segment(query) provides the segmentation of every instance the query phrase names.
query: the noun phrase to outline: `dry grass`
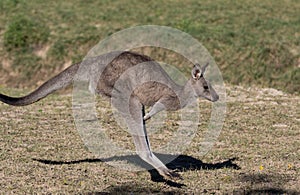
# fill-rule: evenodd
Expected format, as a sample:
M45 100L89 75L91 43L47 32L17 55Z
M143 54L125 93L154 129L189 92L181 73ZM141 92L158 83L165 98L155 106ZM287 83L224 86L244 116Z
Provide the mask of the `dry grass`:
M145 194L233 194L257 194L261 193L276 194L299 194L300 179L299 172L300 129L299 120L299 96L285 94L273 89L259 89L236 87L227 87L228 99L226 120L221 134L213 149L206 155L201 158L197 156L197 145L201 136L196 136L190 148L181 156L168 166L172 168L177 168L183 177L183 181L170 181L161 179L154 171L132 172L117 169L102 162L86 150L77 132L73 121L71 99L71 95L53 95L33 105L25 107L12 107L0 103L0 184L1 194L59 193L64 194ZM207 125L205 114L210 112L208 103L203 102L202 121L199 131ZM122 138L110 131L111 138L120 141L131 141L127 138ZM153 139L152 146L158 145L159 140ZM173 129L173 122L168 127ZM12 94L11 90L7 91Z

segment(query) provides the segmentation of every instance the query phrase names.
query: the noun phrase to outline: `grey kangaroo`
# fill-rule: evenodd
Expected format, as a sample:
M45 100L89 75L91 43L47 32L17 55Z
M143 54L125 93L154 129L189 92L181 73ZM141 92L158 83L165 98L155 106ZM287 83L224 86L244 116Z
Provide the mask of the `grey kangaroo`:
M174 171L169 169L152 153L146 131L145 125L145 121L149 119L154 115L163 110L171 111L180 109L188 105L190 100L194 98L202 97L210 101L214 102L218 100L219 96L208 81L204 79L204 74L207 67L208 63L201 67L198 63L192 67L191 73L191 77L184 86L180 86L173 81L157 62L153 61L150 57L129 51L124 51L112 59L103 69L97 80L92 91L97 94L112 97L116 82L122 78L127 86L132 84L128 104L130 115L134 122L128 122L128 127L131 131L134 143L136 147L136 153L145 161L156 169L162 176L174 178L181 176ZM76 74L80 66L80 62L72 65L57 75L46 82L37 89L28 95L21 97L11 97L0 93L0 101L13 106L25 106L36 102L57 90L67 86L73 83ZM135 85L132 83L137 83L136 79L143 77L151 77L150 71L162 80L158 82L150 79L149 82L144 82L140 85ZM148 71L135 72L139 69L139 64L143 64L150 68ZM127 87L120 89L116 89L118 97L125 96L122 91ZM125 72L136 67L136 71L131 71L128 77L121 77ZM93 57L92 63L100 61L101 56ZM151 107L149 112L145 115L145 106ZM169 84L161 83L164 82Z

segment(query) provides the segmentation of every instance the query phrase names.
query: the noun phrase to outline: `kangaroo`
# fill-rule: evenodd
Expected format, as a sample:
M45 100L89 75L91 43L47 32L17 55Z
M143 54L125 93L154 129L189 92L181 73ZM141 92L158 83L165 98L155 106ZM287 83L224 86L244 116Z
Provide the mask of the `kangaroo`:
M210 101L214 102L218 100L219 96L211 85L204 77L205 71L209 63L201 67L198 63L192 67L191 73L191 77L184 86L180 86L173 81L158 63L154 61L148 56L128 51L124 51L119 53L115 58L106 65L98 79L92 91L98 94L113 98L115 90L117 98L122 98L122 96L129 96L128 101L129 111L133 121L127 121L128 127L131 131L137 154L145 161L152 166L162 175L166 177L173 178L180 177L180 175L174 171L167 168L152 152L146 131L146 121L162 110L172 111L180 109L188 105L190 100L194 98L202 97ZM69 85L75 80L75 76L80 67L80 63L75 63L43 84L33 92L23 97L11 97L0 93L0 101L13 106L25 106L36 102L54 92ZM155 75L161 79L161 82L149 79L149 82L143 82L141 85L132 83L138 83L137 79L151 77L151 74ZM120 84L117 90L116 84L120 78L123 84L132 89L129 90ZM141 71L140 64L144 64L144 67L148 67L148 71ZM124 78L123 73L136 67L136 70L129 72ZM145 106L151 107L149 112L145 114ZM101 56L92 58L94 62L100 60ZM116 105L117 109L122 110L123 106Z

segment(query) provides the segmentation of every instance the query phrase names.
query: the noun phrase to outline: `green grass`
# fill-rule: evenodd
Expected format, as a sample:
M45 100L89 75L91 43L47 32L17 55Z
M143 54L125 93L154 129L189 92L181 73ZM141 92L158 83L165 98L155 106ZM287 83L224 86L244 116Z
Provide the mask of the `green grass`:
M38 22L31 19L27 18L22 15L18 15L20 16L15 16L9 24L4 34L4 46L6 50L10 51L14 49L19 50L21 50L21 52L26 52L26 49L29 49L30 47L39 45L44 44L47 40L49 36L49 30L46 25L41 22Z
M222 72L224 79L227 83L251 86L273 87L291 93L299 93L300 84L300 52L300 17L299 13L300 3L296 0L236 1L227 0L207 1L182 1L176 0L160 2L156 1L140 1L136 0L118 1L84 1L80 0L68 1L47 1L1 0L0 5L0 64L3 63L0 69L2 85L32 87L61 70L65 63L79 61L96 43L115 32L129 27L148 24L163 25L177 28L190 34L201 42L209 51L215 59ZM22 20L26 21L19 31L17 27ZM41 50L45 52L43 57L36 54ZM6 74L11 71L15 74Z

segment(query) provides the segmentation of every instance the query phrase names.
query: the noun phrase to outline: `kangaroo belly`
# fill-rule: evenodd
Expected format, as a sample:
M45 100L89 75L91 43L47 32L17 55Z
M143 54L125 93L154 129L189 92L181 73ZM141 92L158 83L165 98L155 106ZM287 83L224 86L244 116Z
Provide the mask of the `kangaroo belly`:
M153 106L156 102L160 102L164 105L166 110L177 110L181 108L181 104L179 99L179 94L176 94L176 90L171 88L168 86L164 84L155 82L150 82L143 84L136 88L134 91L133 95L137 97L142 104L146 106Z

